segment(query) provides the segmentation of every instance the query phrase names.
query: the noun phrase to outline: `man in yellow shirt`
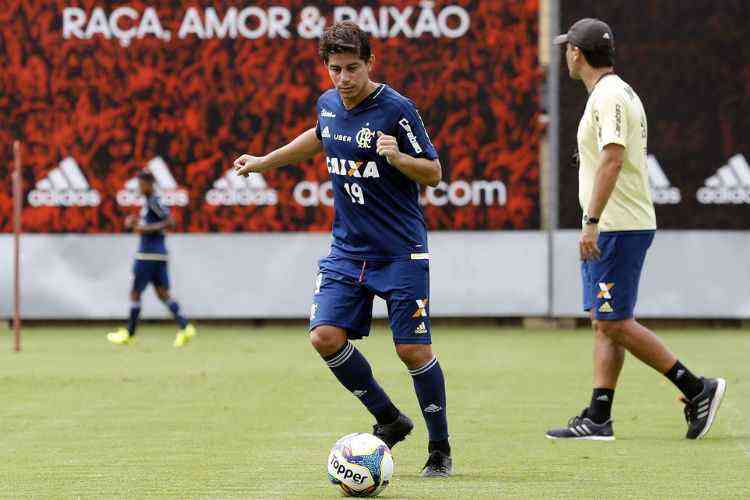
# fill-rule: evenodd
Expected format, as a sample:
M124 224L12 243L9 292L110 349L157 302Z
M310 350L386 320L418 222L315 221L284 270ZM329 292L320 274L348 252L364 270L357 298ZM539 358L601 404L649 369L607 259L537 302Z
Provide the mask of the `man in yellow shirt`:
M643 105L637 94L614 71L614 36L608 25L597 19L586 18L575 23L568 32L555 38L555 44L566 46L566 60L570 77L582 81L590 94L577 133L579 168L579 201L584 214L579 245L582 271L584 309L590 313L595 340L594 359L594 387L590 405L564 427L547 431L547 437L554 439L562 438L604 440L614 440L611 413L614 391L624 360L625 350L666 376L684 394L685 414L688 424L687 439L702 438L710 429L725 392L725 379L696 377L666 347L657 336L633 319L642 267L656 230L656 219L648 181L647 157L647 120Z

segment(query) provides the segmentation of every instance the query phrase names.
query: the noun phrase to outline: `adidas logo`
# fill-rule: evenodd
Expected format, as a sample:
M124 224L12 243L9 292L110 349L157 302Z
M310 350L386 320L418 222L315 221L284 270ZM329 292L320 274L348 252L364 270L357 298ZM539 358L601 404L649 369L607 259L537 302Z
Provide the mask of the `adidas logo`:
M430 413L435 413L440 411L444 409L442 407L435 404L431 404L429 405L423 409L423 412Z
M322 132L322 138L329 138L331 137L331 133L330 132L329 127L325 127Z
M602 401L607 402L609 401L609 399L608 395L604 394L599 396L595 399L598 401Z
M355 397L360 398L366 394L368 392L365 390L354 390L356 391L352 391L352 393Z
M650 187L653 201L655 204L672 205L680 203L681 199L681 193L679 189L672 186L660 164L654 155L648 155L646 160Z
M697 191L697 199L702 204L750 204L750 167L746 158L741 154L736 154L729 159L728 163L717 170L716 174L706 179L703 187Z
M423 322L421 322L419 326L415 329L414 333L419 335L428 333L427 332L427 328L425 323Z
M685 374L685 370L683 369L678 369L677 373L676 374L676 378L679 379Z
M218 206L232 206L237 205L248 206L252 205L256 206L275 205L279 202L277 191L268 187L262 175L258 173L251 173L246 177L238 176L231 168L218 180L214 184L212 189L207 192L206 201L209 205Z
M157 192L162 202L168 206L186 206L190 200L187 191L178 186L169 168L166 163L161 157L157 156L147 163L147 168L154 176L156 183ZM132 178L125 183L124 189L118 191L116 197L118 205L123 206L140 206L144 204L144 199L138 189L138 178Z
M613 309L609 302L605 302L599 307L598 311L601 312L605 313L609 313L613 312Z
M98 191L90 187L77 162L71 156L60 161L58 167L52 169L45 178L37 182L34 189L30 191L27 198L30 205L34 207L46 206L51 207L59 206L68 207L91 207L98 206L102 200Z

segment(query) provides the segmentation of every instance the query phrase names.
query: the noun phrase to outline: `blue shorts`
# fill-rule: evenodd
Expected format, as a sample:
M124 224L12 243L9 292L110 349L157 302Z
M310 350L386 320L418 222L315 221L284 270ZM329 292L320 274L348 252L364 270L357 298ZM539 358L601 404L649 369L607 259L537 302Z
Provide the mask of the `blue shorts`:
M310 318L310 330L322 325L328 325L345 329L349 339L359 339L369 335L372 317L373 298L377 295L386 301L393 338L396 344L431 344L431 332L429 314L429 260L423 259L384 262L364 261L335 256L328 256L320 261Z
M156 287L161 287L169 289L169 278L168 274L167 261L157 260L146 260L136 259L134 264L133 271L134 277L132 291L143 292L150 282Z
M640 277L646 254L655 236L655 231L651 230L636 231L602 232L598 238L598 246L602 253L599 260L584 261L581 266L583 290L583 303L585 311L594 311L594 318L600 320L620 320L633 318L637 299Z

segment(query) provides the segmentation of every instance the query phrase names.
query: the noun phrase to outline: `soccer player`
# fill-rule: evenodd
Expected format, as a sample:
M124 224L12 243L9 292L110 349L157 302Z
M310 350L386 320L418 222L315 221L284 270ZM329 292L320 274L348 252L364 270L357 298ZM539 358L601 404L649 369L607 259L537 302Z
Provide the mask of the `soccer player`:
M590 94L577 133L579 168L579 202L584 213L579 246L582 270L584 309L590 312L594 334L594 387L590 405L564 427L547 431L547 437L601 440L614 440L611 411L615 388L624 360L626 350L667 377L683 394L688 439L702 438L709 431L725 393L725 379L697 377L670 352L656 335L633 319L641 271L646 254L654 238L656 226L655 213L650 192L646 162L647 150L647 119L641 100L631 87L614 73L614 38L610 27L600 20L587 18L576 22L567 33L556 37L555 44L566 45L566 59L570 77L582 81Z
M126 227L141 235L139 248L133 269L134 277L132 289L130 294L131 304L127 328L122 328L108 334L107 338L110 342L120 345L132 344L135 340L135 335L141 309L141 294L149 283L153 283L157 296L171 312L180 327L173 344L176 347L181 347L188 343L196 334L196 330L180 312L180 305L170 297L167 263L168 258L164 231L175 225L168 208L161 203L155 191L155 180L153 174L147 170L143 170L138 175L139 190L146 199L140 213L140 219L129 215L125 222Z
M368 35L352 22L340 22L326 29L319 42L319 52L335 87L323 93L317 101L317 126L304 132L288 144L262 157L243 155L234 161L236 174L245 175L305 160L324 150L333 188L335 215L330 253L320 261L310 316L310 341L342 385L361 401L375 418L374 434L391 447L404 439L413 429L412 421L399 411L375 379L369 363L350 341L369 336L374 295L386 300L396 352L409 370L429 434L428 458L422 472L424 477L445 477L452 473L446 414L446 398L443 372L432 350L429 310L429 259L426 226L419 202L420 185L437 186L442 176L441 164L413 102L385 84L370 80L374 60Z

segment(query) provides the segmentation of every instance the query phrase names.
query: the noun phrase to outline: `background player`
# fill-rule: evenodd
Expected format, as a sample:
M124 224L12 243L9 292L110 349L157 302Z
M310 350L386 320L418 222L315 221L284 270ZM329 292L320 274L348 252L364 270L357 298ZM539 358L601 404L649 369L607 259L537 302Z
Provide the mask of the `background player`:
M243 154L234 163L239 176L309 159L324 150L333 186L335 213L331 251L320 263L310 321L310 340L339 381L362 402L377 420L373 433L392 447L407 436L413 428L411 420L399 411L376 381L368 362L349 340L369 335L374 295L386 300L397 354L409 369L429 433L429 456L422 474L427 477L449 476L452 470L447 427L444 375L431 347L429 312L429 257L425 224L419 201L419 184L436 186L441 178L441 165L413 103L386 85L373 82L370 78L374 60L367 35L354 23L344 22L329 27L320 39L319 51L335 87L322 94L317 103L318 124L300 135L288 144L261 158Z
M168 269L168 255L165 243L165 230L172 227L174 223L168 208L161 203L154 189L155 178L148 170L143 170L138 175L139 188L145 199L139 218L131 215L126 218L125 226L141 235L139 248L135 258L133 286L130 294L131 304L127 328L121 328L107 335L108 341L120 345L129 344L135 341L135 334L141 310L141 294L149 283L153 283L157 295L173 315L179 326L179 330L174 341L174 347L182 347L195 336L196 330L180 312L180 305L170 297Z
M576 22L567 33L556 38L555 44L566 44L566 60L571 78L582 80L590 95L578 129L579 199L584 212L580 248L584 302L584 309L590 312L594 334L594 387L590 405L579 416L572 418L566 427L548 431L547 437L607 440L614 439L611 416L614 392L627 350L643 362L662 373L684 393L685 413L688 424L687 439L702 438L710 428L723 398L726 384L725 379L707 379L695 377L666 347L657 336L633 319L641 271L647 251L654 237L656 226L655 212L651 197L646 161L647 151L647 119L641 100L629 85L614 73L614 37L608 25L600 20L587 18Z

